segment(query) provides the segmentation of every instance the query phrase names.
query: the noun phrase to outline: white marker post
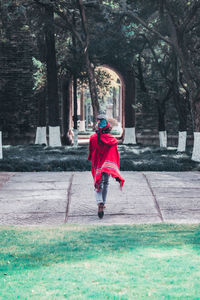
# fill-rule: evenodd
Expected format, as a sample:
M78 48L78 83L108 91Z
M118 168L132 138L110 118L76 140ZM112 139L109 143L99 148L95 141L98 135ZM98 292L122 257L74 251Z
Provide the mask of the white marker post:
M165 131L159 131L159 138L160 144L160 148L167 148L167 132Z
M178 145L177 152L184 152L186 151L186 147L187 133L186 131L182 131L181 133L179 130L178 141Z
M36 134L35 144L41 144L39 145L43 144L47 145L46 129L46 125L45 127L37 127Z
M136 144L136 140L135 127L131 127L133 128L125 128L125 131L123 144Z
M85 130L85 121L81 120L80 119L79 130L80 132L84 132Z
M198 162L200 162L200 132L194 132L194 143L193 147L192 160Z
M74 134L73 141L74 139L73 145L74 147L78 147L78 129L75 129L73 130Z
M60 147L61 145L60 129L60 126L53 126L55 127L49 126L49 146L54 147Z

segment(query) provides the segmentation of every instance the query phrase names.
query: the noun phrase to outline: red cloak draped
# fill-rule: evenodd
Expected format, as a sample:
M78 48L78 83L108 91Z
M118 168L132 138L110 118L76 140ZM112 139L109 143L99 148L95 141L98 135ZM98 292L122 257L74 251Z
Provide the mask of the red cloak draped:
M101 139L102 143L98 141L98 137L96 132L95 134L91 135L89 143L89 151L88 160L91 161L91 170L94 181L95 188L99 189L99 184L101 180L101 176L103 172L105 172L109 174L117 180L120 183L121 189L124 183L124 179L121 177L119 167L119 155L117 147L118 140L110 134L108 133L101 134Z

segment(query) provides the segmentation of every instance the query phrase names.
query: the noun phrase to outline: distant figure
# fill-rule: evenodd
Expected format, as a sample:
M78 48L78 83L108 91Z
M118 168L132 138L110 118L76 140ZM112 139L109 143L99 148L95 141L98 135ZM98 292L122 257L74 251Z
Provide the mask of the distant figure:
M61 137L62 145L71 145L73 140L73 133L72 129L69 129L68 132Z
M97 120L98 120L97 124L96 131L90 138L89 145L89 154L88 158L91 162L91 170L94 181L97 205L98 205L98 215L100 219L103 218L108 188L109 178L110 175L116 179L120 183L121 189L125 180L120 176L119 165L119 155L117 147L118 140L110 134L111 128L109 124L105 115L98 115Z

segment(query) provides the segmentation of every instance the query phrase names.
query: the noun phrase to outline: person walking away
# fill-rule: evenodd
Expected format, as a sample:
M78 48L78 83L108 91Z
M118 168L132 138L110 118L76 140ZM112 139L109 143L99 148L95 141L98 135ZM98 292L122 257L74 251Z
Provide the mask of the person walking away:
M97 124L96 131L90 138L89 145L89 151L88 160L91 161L91 172L94 180L94 184L97 204L98 206L98 215L100 219L104 217L104 211L107 195L109 179L110 175L117 180L120 184L121 190L124 183L124 180L120 174L119 165L119 155L117 147L118 140L114 136L110 134L111 129L112 129L105 115L98 115L97 120L98 120Z

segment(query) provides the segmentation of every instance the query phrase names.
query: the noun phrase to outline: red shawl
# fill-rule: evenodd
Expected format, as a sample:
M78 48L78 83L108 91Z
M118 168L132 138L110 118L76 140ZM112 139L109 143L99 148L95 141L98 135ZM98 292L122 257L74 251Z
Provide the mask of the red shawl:
M119 155L117 147L118 140L110 134L108 133L101 134L101 142L98 141L98 137L96 132L95 134L91 135L89 143L89 154L88 158L91 162L91 170L94 181L95 188L99 189L99 184L101 180L101 176L103 172L105 172L109 174L117 180L120 183L121 189L124 183L124 179L121 177L119 169Z

